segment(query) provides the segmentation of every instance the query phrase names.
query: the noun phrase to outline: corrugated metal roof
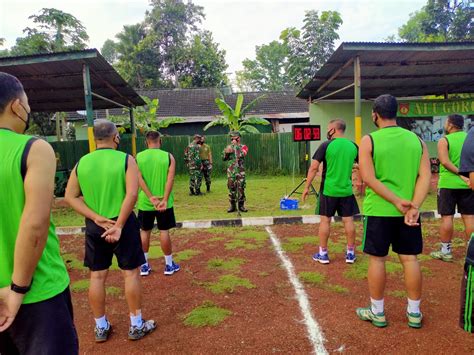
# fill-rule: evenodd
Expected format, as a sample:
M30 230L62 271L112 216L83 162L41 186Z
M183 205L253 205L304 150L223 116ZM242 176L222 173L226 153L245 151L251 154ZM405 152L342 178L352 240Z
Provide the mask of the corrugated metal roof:
M361 69L361 95L363 99L372 99L382 94L389 93L398 97L437 95L474 92L474 42L448 43L398 43L344 42L338 48L308 84L299 92L297 96L304 99L317 99L351 84L354 80L354 68L352 61L357 55L360 59ZM355 90L351 88L330 96L331 99L353 99ZM324 87L326 82L340 70L340 74Z
M0 58L0 71L6 72L17 77L22 83L28 96L31 109L38 112L72 111L85 109L83 78L83 64L88 64L90 68L91 85L93 92L126 106L140 106L145 104L141 98L102 56L95 48L86 50L34 55L28 56L6 57ZM102 109L118 107L112 103L93 97L93 109Z

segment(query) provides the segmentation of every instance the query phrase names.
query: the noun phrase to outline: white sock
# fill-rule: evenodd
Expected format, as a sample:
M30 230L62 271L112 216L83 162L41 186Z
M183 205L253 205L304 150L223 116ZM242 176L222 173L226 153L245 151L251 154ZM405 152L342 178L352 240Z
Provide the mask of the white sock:
M326 255L327 253L327 248L325 248L319 247L319 254L322 255Z
M106 316L105 315L99 318L95 318L96 326L99 328L107 328L108 323L107 322Z
M421 300L412 300L408 298L407 297L408 302L408 306L407 309L408 313L413 313L417 314L420 313L420 304Z
M353 245L351 246L347 245L347 253L349 254L353 254L354 256L355 252L355 246Z
M148 252L145 252L144 255L146 260L146 264L148 264Z
M381 300L376 300L372 298L371 299L371 309L374 314L383 313L384 311L384 301L383 297Z
M442 242L441 245L441 251L443 254L447 254L451 253L451 242L446 243Z
M173 262L173 258L171 254L170 255L166 255L164 256L166 265L171 266Z
M139 313L135 316L131 314L130 313L130 317L131 325L135 327L141 327L143 322L141 312L137 312Z

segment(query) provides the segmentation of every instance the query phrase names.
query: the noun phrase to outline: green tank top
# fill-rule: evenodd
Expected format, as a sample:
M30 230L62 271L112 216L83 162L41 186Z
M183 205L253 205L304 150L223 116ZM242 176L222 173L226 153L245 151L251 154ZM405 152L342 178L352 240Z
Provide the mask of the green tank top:
M444 137L448 143L448 153L450 161L459 169L460 163L460 158L463 144L467 136L467 133L463 131L459 131L454 133L449 134ZM459 189L469 189L469 186L461 179L459 175L455 174L448 170L440 163L439 175L438 188Z
M416 134L400 127L386 127L370 134L372 140L373 158L376 178L380 181L395 194L399 197L406 200L412 200L417 179L423 150L422 143ZM371 189L367 187L363 207L364 215L371 216L389 217L392 216L402 216L402 213L394 205L387 201L377 194Z
M76 171L79 183L86 205L95 212L100 215L107 218L115 218L119 216L122 204L126 194L126 181L125 177L127 166L128 154L112 149L99 149L86 155L79 160Z
M322 186L324 195L334 197L347 197L353 195L352 184L352 171L353 165L357 158L358 154L358 148L353 142L345 138L333 138L327 146L324 163L323 180Z
M153 195L153 196L164 197L165 189L170 163L170 158L169 153L160 149L148 149L137 154L137 164L140 171L145 182ZM153 205L149 200L144 191L140 190L138 199L137 208L143 211L154 211L155 209ZM174 197L171 191L168 201L167 208L173 207Z
M11 285L14 262L14 253L17 236L25 203L23 176L26 171L27 146L32 137L20 134L4 129L0 129L0 288ZM35 303L49 299L64 291L69 283L69 277L65 266L60 254L59 242L53 222L50 220L46 245L34 273L31 289L24 297L23 304Z

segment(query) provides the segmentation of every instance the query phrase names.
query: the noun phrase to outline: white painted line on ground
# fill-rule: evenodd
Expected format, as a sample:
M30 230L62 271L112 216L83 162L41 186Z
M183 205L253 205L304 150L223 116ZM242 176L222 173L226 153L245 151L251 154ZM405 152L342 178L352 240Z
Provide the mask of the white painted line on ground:
M211 228L212 226L212 221L208 220L204 221L183 221L182 224L182 228L191 228L189 229L198 228Z
M303 224L316 224L320 223L320 216L316 215L304 215L303 214L302 219Z
M252 217L250 218L242 218L242 225L245 226L264 226L273 225L273 217Z
M307 330L309 339L316 354L327 354L327 351L324 346L324 338L320 326L314 318L308 298L303 286L296 275L294 269L294 267L290 260L282 249L280 241L276 235L275 235L270 227L265 227L266 230L269 235L275 250L287 272L290 281L294 288L300 308Z

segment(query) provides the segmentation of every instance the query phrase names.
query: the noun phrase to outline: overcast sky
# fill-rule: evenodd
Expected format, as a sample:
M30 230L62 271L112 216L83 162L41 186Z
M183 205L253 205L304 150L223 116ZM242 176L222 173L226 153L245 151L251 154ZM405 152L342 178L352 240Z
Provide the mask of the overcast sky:
M408 20L409 14L421 8L428 0L315 0L311 1L245 0L195 0L194 3L203 6L206 18L202 26L212 32L215 39L225 51L230 74L241 68L241 63L246 58L254 58L256 46L278 39L281 31L290 26L300 28L306 10L338 10L344 22L339 31L340 39L337 44L343 41L381 41L389 35L397 33L397 29ZM6 47L13 46L16 38L22 35L22 29L33 24L27 18L44 7L53 7L72 14L84 24L90 37L90 47L100 49L107 38L114 39L115 34L121 31L123 25L136 23L142 21L149 2L145 0L27 0L0 0L0 37L6 38Z

